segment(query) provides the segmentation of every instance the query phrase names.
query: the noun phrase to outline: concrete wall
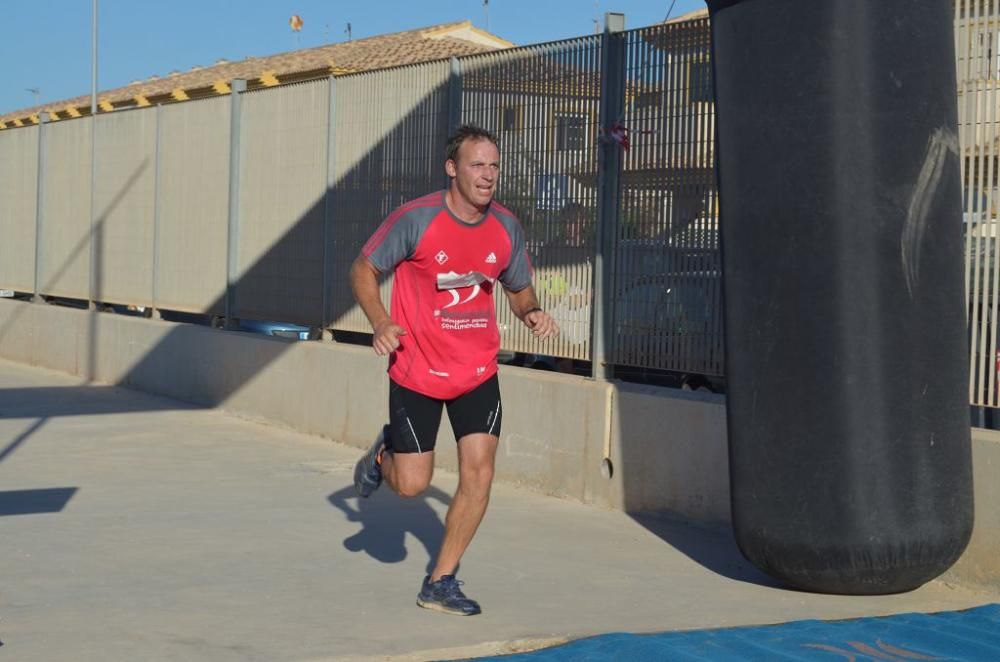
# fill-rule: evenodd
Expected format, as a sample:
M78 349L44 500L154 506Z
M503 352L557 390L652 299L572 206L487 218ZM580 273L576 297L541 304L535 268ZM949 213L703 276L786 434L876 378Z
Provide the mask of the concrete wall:
M59 370L104 383L113 383L284 425L360 447L367 447L387 417L386 360L375 356L369 348L325 342L295 342L276 338L55 306L0 300L0 357ZM661 389L612 386L572 376L502 366L501 385L505 412L502 443L497 466L499 479L605 507L633 510L668 510L681 517L705 523L725 524L729 518L723 397ZM438 441L440 466L456 468L455 443L445 416ZM600 467L607 447L614 470L610 479L603 477Z
M975 489L975 523L972 537L965 553L944 577L959 583L971 584L1000 589L1000 432L973 428L973 478Z
M362 448L368 446L387 417L385 363L367 348L326 342L301 342L55 306L0 300L0 357L74 374L97 382L112 383L287 426ZM662 511L701 524L725 526L730 522L727 441L723 396L621 384L603 384L572 376L502 366L501 384L505 413L497 470L499 479L599 506L630 511ZM976 528L968 551L947 576L951 581L1000 587L1000 433L977 432L974 436ZM438 438L439 465L455 469L455 445L446 419ZM614 470L608 479L600 466L607 450Z

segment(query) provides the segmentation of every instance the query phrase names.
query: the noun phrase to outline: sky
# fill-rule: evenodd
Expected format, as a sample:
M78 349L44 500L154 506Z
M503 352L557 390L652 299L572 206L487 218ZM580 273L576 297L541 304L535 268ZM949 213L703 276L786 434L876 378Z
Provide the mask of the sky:
M150 77L212 64L221 58L233 61L347 40L346 25L350 22L354 39L462 20L469 20L505 39L521 46L594 33L594 21L606 12L624 12L627 28L645 27L691 11L705 7L704 0L489 0L485 10L483 0L363 0L99 0L98 31L98 89L111 89ZM93 0L0 0L3 17L0 21L0 61L5 62L0 77L0 114L23 108L91 93L91 20ZM292 14L301 16L305 24L296 37L288 25Z

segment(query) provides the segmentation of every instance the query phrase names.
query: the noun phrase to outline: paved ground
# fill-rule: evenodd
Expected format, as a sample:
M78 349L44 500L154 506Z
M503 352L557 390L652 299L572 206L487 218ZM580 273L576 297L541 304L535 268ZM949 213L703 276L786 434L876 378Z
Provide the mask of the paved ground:
M742 560L727 533L702 530L663 520L633 518L499 484L489 514L459 574L486 612L474 618L450 617L416 608L413 598L443 531L442 518L456 478L440 471L427 497L405 502L384 491L359 504L350 487L350 471L359 451L337 443L110 386L85 384L61 374L0 360L0 660L215 660L441 659L504 652L570 638L615 631L644 632L959 609L1000 601L1000 597L934 582L908 595L867 598L820 596L777 588Z

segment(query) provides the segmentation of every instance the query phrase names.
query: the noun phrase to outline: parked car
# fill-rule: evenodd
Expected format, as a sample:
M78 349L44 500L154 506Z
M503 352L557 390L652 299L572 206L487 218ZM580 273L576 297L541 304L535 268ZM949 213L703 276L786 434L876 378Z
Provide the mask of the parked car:
M308 340L316 338L316 334L312 328L305 326L285 322L266 320L258 320L240 319L238 330L252 333L297 340Z
M716 385L723 372L724 340L722 334L721 272L717 270L660 273L635 277L624 282L616 303L615 342L629 365L651 367L678 375L678 386L692 390L718 389Z

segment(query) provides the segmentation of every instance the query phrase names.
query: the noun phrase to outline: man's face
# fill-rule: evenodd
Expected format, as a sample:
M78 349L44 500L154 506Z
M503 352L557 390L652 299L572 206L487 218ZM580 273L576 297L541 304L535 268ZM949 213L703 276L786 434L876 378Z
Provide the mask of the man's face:
M446 172L451 177L458 194L467 202L478 207L483 207L489 204L494 195L499 173L499 150L490 140L469 138L463 141L458 150L457 159L446 161Z

